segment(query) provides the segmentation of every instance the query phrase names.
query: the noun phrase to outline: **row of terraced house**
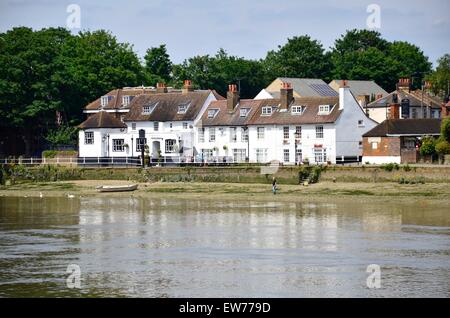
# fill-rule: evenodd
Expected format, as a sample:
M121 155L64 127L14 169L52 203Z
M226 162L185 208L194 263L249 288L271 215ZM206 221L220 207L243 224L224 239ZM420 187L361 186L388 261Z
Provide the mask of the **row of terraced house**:
M119 158L129 157L136 158L140 156L143 146L151 159L161 158L173 162L267 163L275 161L288 165L307 162L319 164L328 163L361 162L363 154L363 135L375 128L379 122L392 117L390 103L386 102L384 110L379 104L395 95L388 94L372 81L334 81L328 85L323 80L279 78L252 99L241 99L236 84L229 85L226 98L212 90L195 90L191 81L186 80L182 89L173 89L160 82L156 88L150 87L125 88L113 90L86 106L84 111L88 117L80 126L79 139L79 157L96 157ZM423 116L440 116L427 104L428 112L421 112ZM144 131L145 138L140 138L139 131Z

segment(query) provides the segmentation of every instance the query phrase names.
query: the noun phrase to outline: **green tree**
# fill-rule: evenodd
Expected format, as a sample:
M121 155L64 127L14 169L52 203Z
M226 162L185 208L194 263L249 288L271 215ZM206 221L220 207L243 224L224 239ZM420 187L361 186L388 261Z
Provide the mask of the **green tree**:
M78 128L76 127L69 126L63 125L65 126L57 127L59 128L49 130L45 138L48 142L49 142L55 147L59 145L76 145L77 143L77 138Z
M115 37L106 31L82 32L75 36L63 28L51 28L34 31L29 28L21 27L0 34L0 129L10 144L23 144L15 137L19 135L25 145L25 150L16 150L28 155L35 153L41 148L48 132L62 124L76 125L84 118L82 110L85 105L113 88L142 84L142 67L137 56L128 44L118 43Z
M25 152L29 154L34 152L40 144L39 138L48 127L54 125L56 120L55 112L63 107L64 93L63 85L59 78L55 76L55 72L58 68L57 59L61 53L64 42L72 38L67 30L60 28L43 29L35 32L29 28L21 27L0 34L0 127L21 137L25 145Z
M169 55L167 52L166 45L163 44L158 47L153 47L147 50L145 57L144 55L145 65L144 70L147 83L151 85L156 86L157 82L163 82L168 83L171 79L172 67L172 63Z
M329 79L331 63L329 55L325 53L324 49L321 43L316 40L312 40L309 36L297 36L289 39L284 46L278 46L278 50L274 51L269 51L263 62L268 79L270 81L277 77L321 78Z
M450 94L450 54L446 54L438 60L438 64L435 70L428 78L432 84L432 89L434 93L443 96Z
M399 78L406 77L415 76L415 84L419 88L422 76L431 70L431 64L421 50L416 46L406 42L395 42L391 43L381 37L379 32L367 30L355 30L348 31L338 39L337 39L331 53L331 58L333 65L333 76L338 79L361 80L373 80L388 91L393 91Z
M240 84L242 98L253 98L259 91L263 87L267 84L264 79L264 71L260 62L253 60L247 60L241 57L229 56L225 50L220 49L215 56L203 55L205 56L196 56L185 61L180 65L175 65L173 69L174 78L173 81L176 86L181 86L184 79L188 79L192 80L194 85L198 88L207 89L214 89L225 97L228 85L235 82Z
M425 76L427 74L431 73L432 68L432 64L420 48L414 45L407 42L401 41L396 41L389 45L388 54L392 59L398 61L398 72L396 75L400 78L411 77L409 76L414 75L413 88L421 88L422 80Z

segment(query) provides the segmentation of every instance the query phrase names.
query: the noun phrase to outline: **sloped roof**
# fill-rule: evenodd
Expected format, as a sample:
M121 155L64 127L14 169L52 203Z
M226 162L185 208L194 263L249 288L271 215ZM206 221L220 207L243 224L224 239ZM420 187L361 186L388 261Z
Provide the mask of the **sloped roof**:
M204 91L197 91L185 93L164 93L148 95L150 94L142 94L134 98L129 107L130 111L125 115L124 120L127 121L187 121L194 120L197 116L209 95L214 92L208 90ZM143 114L143 110L145 105L155 105L155 107L151 114ZM178 106L183 104L189 106L185 114L178 114ZM215 95L219 95L216 92Z
M335 91L327 84L321 79L296 78L289 78L281 77L277 79L284 83L291 83L293 89L296 93L302 97L317 97L334 96L338 96L338 93ZM270 91L270 93L277 92L279 93L279 89L276 91Z
M373 94L376 96L381 94L383 97L389 94L374 81L368 80L347 80L347 85L350 89L354 96L370 96ZM339 88L342 84L343 80L332 80L329 84L334 90L338 92Z
M263 100L249 100L251 99L240 100L238 104L231 113L227 108L227 100L214 101L210 104L207 109L204 113L201 120L203 126L243 126L247 124ZM218 110L218 112L214 118L208 118L208 110ZM240 117L240 109L245 108L249 109L246 117Z
M136 96L142 94L149 94L150 90L143 88L142 89L138 88L134 88L130 89L115 89L102 96L110 96L110 100L106 106L102 108L107 110L124 108L122 102L122 96ZM90 103L86 107L85 105L85 110L98 110L102 109L101 104L101 96L99 98ZM124 107L127 108L129 107Z
M94 114L90 116L82 123L78 126L80 129L103 128L125 128L128 126L125 124L114 116L115 115L110 114L105 111L101 111L99 112Z
M384 108L388 105L393 103L393 94L398 94L398 102L400 104L402 99L410 99L410 107L421 107L422 95L422 91L420 90L412 91L410 92L402 90L396 90L384 97L376 100L369 104L365 107L371 108L375 108L380 107ZM424 93L423 105L426 107L429 106L432 108L439 109L442 103L437 97L432 96L427 93Z
M226 100L212 102L202 117L202 126L232 126L276 124L283 125L310 124L331 123L336 121L341 113L339 109L339 97L304 97L300 98L295 98L287 111L279 111L280 99L240 100L239 103L231 113L227 109L227 104ZM334 107L329 115L318 115L319 105L331 105ZM292 106L306 106L304 113L300 115L292 114ZM262 115L262 108L266 106L272 106L274 110L271 116ZM250 113L244 118L240 117L240 109L249 107ZM213 118L208 118L208 110L219 109L218 114Z
M391 135L411 135L415 136L434 135L439 135L440 131L441 119L390 119L384 121L362 136L365 137L385 137Z
M336 121L341 113L339 109L339 97L302 97L300 98L295 98L287 111L280 111L279 107L280 101L279 99L265 100L261 103L255 113L250 120L249 125L274 124L288 125L303 124L315 124L332 123ZM328 115L318 115L320 105L330 105L333 107L331 111ZM275 106L278 108L269 116L262 115L262 106ZM305 106L305 109L302 115L292 114L291 110L293 106Z

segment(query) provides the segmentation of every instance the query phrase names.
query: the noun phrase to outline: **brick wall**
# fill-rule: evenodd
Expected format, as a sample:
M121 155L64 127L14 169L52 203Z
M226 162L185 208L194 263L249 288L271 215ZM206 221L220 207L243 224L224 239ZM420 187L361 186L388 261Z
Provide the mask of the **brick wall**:
M363 137L363 156L400 156L400 146L401 142L399 137ZM375 141L377 144L377 148L373 150L373 144Z

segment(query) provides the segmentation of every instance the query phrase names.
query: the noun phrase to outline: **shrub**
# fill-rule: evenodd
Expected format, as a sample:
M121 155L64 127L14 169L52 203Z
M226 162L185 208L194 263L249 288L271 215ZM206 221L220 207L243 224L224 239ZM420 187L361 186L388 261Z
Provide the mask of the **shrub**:
M390 164L385 164L381 165L381 167L380 168L386 171L391 172L394 170L399 170L399 165L396 163L388 163Z
M436 150L435 151L436 141L433 137L427 136L426 136L422 138L422 142L420 148L420 154L423 156L427 156L435 154Z
M444 140L439 140L436 144L435 148L437 153L441 155L443 155L450 154L450 144L448 141Z
M403 166L403 170L406 172L408 172L412 170L410 166L407 164Z

